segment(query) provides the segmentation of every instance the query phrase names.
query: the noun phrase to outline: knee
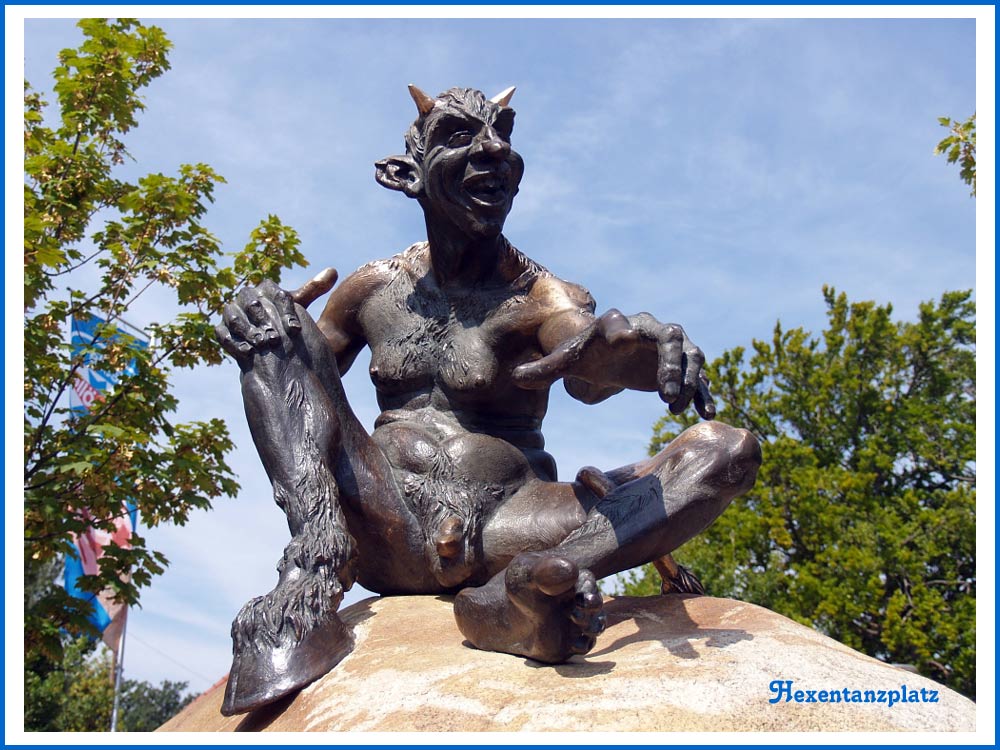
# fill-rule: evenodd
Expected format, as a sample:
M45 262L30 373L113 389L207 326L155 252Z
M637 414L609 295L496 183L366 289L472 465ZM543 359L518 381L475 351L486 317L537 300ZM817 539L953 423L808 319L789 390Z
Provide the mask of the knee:
M709 474L719 488L735 492L734 496L747 491L753 486L762 458L759 441L749 431L714 421L705 421L693 426L684 432L675 442L681 441L686 454L706 463Z
M761 461L761 451L759 443L752 433L742 428L735 427L716 421L704 421L688 429L684 434L690 434L692 439L715 451L726 455L735 461L760 465Z

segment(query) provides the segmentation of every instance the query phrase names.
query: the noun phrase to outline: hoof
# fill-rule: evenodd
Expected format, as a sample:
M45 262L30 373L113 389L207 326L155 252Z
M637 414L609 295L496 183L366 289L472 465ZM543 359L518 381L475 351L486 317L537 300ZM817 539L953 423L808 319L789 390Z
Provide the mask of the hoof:
M234 655L233 663L227 682L221 713L226 716L245 713L264 706L306 686L327 673L353 649L353 640L350 633L335 613L329 616L295 643L285 646L258 645L252 642L244 642Z
M692 571L676 562L670 554L653 562L661 577L661 594L677 593L702 595L706 593L704 586Z

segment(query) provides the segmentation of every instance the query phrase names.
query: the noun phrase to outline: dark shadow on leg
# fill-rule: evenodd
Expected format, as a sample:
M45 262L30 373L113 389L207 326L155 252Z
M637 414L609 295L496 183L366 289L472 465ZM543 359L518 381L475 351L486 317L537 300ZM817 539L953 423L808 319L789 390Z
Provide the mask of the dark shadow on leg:
M526 590L545 593L547 571L572 570L580 576L604 577L663 557L709 526L734 498L752 487L760 462L759 444L748 432L715 423L702 423L686 431L660 454L617 475L633 477L625 483L614 487L613 472L606 483L594 477L592 494L608 493L589 512L584 522L555 547L543 552L518 554L503 573L498 574L486 585L458 593L455 612L460 630L476 647L540 658L531 648L543 636L556 645L542 660L548 662L566 661L572 653L587 653L603 626L599 592L585 614L580 606L543 595L524 596ZM591 645L581 648L584 644L584 634Z

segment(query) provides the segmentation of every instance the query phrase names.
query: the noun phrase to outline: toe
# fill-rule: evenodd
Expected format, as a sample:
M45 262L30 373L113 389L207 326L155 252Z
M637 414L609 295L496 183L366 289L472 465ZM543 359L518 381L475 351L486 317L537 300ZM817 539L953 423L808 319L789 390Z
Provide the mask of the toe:
M462 524L461 520L455 517L450 517L440 525L439 529L434 541L437 554L443 558L450 559L458 557L462 550L463 544Z
M585 611L592 612L600 609L603 605L603 600L601 594L595 590L593 591L580 591L575 595L574 602L575 607Z
M589 635L596 636L603 632L606 628L607 621L605 613L601 611L591 618L584 629L584 633Z
M585 633L596 635L604 631L606 627L606 614L602 611L584 610L575 606L571 612L571 621Z
M576 654L585 654L592 650L596 642L595 637L584 634L582 634L574 639L570 647L571 653Z
M575 563L565 558L559 557L543 557L532 568L531 577L538 589L550 596L558 596L570 590L578 579L578 569Z
M602 612L603 606L603 602L600 596L592 594L584 595L577 594L574 600L571 612L571 619L578 625L584 625L592 619L598 614Z
M597 581L593 573L590 570L584 569L579 571L579 575L576 581L576 591L577 595L587 595L592 594L600 597Z

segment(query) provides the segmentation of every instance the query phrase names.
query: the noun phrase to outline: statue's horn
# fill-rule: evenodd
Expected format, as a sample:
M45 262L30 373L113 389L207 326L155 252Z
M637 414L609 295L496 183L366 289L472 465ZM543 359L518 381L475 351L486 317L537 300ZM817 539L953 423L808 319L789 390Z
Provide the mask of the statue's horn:
M435 100L413 84L409 84L408 87L409 92L414 101L421 116L426 116L433 108L435 104Z
M490 99L490 101L502 107L507 107L512 97L516 87L511 86Z

